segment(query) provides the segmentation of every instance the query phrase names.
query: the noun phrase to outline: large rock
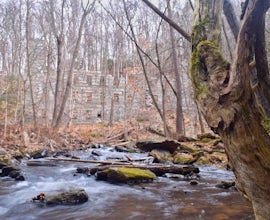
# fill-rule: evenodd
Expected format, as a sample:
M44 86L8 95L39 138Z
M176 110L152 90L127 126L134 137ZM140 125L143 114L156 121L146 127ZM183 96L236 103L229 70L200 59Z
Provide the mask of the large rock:
M6 166L8 166L8 164L3 162L0 162L0 169L1 169Z
M107 181L111 183L135 183L146 182L150 182L157 178L155 174L152 171L136 168L116 167L118 168L109 168L102 171L100 171L96 173L98 181L99 180L103 180Z
M171 140L166 140L162 142L137 142L136 145L138 148L144 151L149 152L153 150L154 149L165 150L171 152L169 153L174 153L176 151L180 144L178 142Z
M12 166L6 166L2 168L2 172L1 175L4 176L9 176L10 173L15 171L18 172L20 171L19 168Z
M199 158L196 162L197 165L205 165L210 164L210 160L205 156L203 156Z
M2 166L2 171L1 176L8 176L16 180L17 181L24 181L25 179L23 175L21 173L20 169L16 167L12 166L4 166L3 168Z
M37 159L47 157L49 156L49 154L48 150L44 149L39 149L41 150L37 150L30 153L30 155L33 159Z
M192 153L196 153L199 152L200 148L197 146L193 144L195 143L190 143L192 144L181 144L178 150L180 150L182 152Z
M75 189L73 190L67 191L59 194L47 196L45 198L47 206L48 205L75 205L84 203L88 201L88 196L85 190L83 189Z
M226 164L228 162L227 155L225 153L219 152L213 152L210 156L210 161L213 163L221 163Z
M184 153L178 153L176 154L175 154L173 158L173 162L176 164L189 164L193 162L194 162L194 158L192 154Z
M0 149L0 163L8 164L12 163L12 158L11 154L8 153L5 149L1 148Z
M157 149L153 149L149 154L150 156L154 157L154 162L161 163L168 162L172 162L173 160L172 154L169 151Z

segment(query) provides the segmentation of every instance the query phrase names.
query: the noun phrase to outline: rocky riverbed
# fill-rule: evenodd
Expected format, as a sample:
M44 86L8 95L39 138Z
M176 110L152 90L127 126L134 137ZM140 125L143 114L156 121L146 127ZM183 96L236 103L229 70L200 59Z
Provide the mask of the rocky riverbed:
M12 164L26 180L18 181L8 175L0 178L0 217L4 219L113 219L235 219L254 219L250 205L236 190L233 183L234 177L232 172L225 169L226 163L219 162L218 166L223 169L213 167L214 163L204 166L196 164L197 160L203 156L210 157L210 151L194 142L189 146L170 141L154 143L144 143L144 150L141 143L133 147L94 145L78 150L55 152L51 152L45 149L29 153L18 162L11 158ZM139 178L140 181L123 181L123 176L128 174L120 175L121 182L99 180L96 174L91 174L91 169L105 165L113 169L112 177L118 176L114 173L120 168L113 168L116 162L124 165L157 166L175 166L184 167L191 166L197 168L201 172L190 175L178 173L166 173L156 176L150 175L151 182ZM170 160L162 161L153 155L153 151L162 152L167 151L161 147L169 144L173 146L166 153ZM176 163L171 158L180 153L191 155L193 160L183 163ZM66 201L63 203L59 202L52 206L43 201L32 201L39 193L44 193L46 201L52 198L58 198L52 201ZM74 192L80 192L83 190L82 202L68 203L61 195L74 201L80 201ZM90 172L78 172L82 167ZM65 196L71 191L71 197ZM186 150L190 147L194 150ZM134 178L133 172L130 178ZM137 174L143 175L136 170ZM104 161L109 163L104 165ZM200 152L200 157L197 156Z

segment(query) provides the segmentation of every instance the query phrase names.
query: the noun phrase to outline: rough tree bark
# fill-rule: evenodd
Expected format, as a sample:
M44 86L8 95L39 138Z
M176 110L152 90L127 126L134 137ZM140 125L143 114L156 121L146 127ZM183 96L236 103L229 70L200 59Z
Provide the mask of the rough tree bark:
M176 131L178 135L185 135L184 119L183 114L182 92L182 84L180 76L179 67L178 69L177 59L176 42L174 32L174 30L172 26L170 26L170 37L172 49L172 59L173 69L175 77L175 82L176 94ZM168 15L171 20L172 18L172 12L170 2L170 0L167 0Z
M60 29L59 34L56 27L56 23L54 11L55 6L54 5L54 1L50 0L50 10L51 16L52 22L51 20L52 30L55 37L57 48L57 63L56 78L54 96L54 103L52 121L52 125L54 128L57 119L57 115L59 110L60 92L60 80L62 76L62 72L63 65L62 67L63 59L64 39L64 12L65 0L62 1L61 13L60 24Z
M221 41L220 37L221 29L221 19L222 1L207 0L209 1L196 1L192 39L191 75L196 97L201 111L212 130L219 134L224 142L231 166L236 176L238 189L246 195L252 203L255 215L257 220L269 219L270 213L270 138L266 130L269 122L267 115L261 109L264 107L256 95L251 84L251 75L256 71L258 78L263 77L269 77L269 73L267 62L266 53L256 53L258 47L262 48L264 37L264 20L265 14L270 5L270 0L249 0L241 28L238 36L236 56L231 64L224 59L220 51ZM263 94L262 87L257 87L258 92ZM261 30L259 34L257 30Z

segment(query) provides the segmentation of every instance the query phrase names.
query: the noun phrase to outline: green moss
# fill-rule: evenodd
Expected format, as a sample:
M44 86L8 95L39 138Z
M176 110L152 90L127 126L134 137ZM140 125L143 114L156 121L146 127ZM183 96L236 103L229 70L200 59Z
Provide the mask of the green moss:
M190 61L190 76L195 90L195 94L198 100L199 99L201 98L199 97L208 92L208 88L207 87L199 78L199 73L205 71L202 63L200 59L200 53L199 55L200 50L200 46L198 45L197 47L192 53Z
M262 121L262 125L267 132L268 133L270 133L270 119L265 115Z
M208 22L208 18L206 17L205 19L192 27L192 34L191 32L192 38L192 43L193 47L197 47L197 46L201 41L205 40L205 26Z
M184 150L187 151L191 153L197 153L199 150L199 148L193 145L185 145L181 144L180 148L182 149L180 150Z
M173 159L173 163L178 164L188 164L194 161L194 159L192 155L191 154L183 153L178 153L176 154L175 154Z
M213 141L213 139L205 137L206 138L204 138L200 141L204 143L208 143L212 141Z
M90 134L90 138L100 138L102 135L99 133L95 132L91 132Z
M148 179L156 179L156 175L152 172L151 171L137 168L127 168L123 167L121 168L115 168L119 173L123 175L129 179L143 178Z
M207 157L203 156L199 158L196 162L197 165L206 165L210 163L210 161Z
M209 57L210 55L216 61L217 65L221 70L224 69L224 70L228 68L229 64L223 57L221 52L214 42L206 40L202 40L204 41L199 42L197 46L193 50L191 57L190 64L190 76L192 80L195 91L196 98L199 100L210 91L209 90L207 83L207 78L208 70L207 70L205 65L201 59L202 54L203 54L207 53ZM204 78L206 79L202 79L202 77Z

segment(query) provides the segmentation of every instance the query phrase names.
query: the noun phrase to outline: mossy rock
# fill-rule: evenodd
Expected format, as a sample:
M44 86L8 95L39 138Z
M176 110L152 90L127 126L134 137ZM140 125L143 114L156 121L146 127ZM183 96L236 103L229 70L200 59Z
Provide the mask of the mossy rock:
M84 203L88 201L88 196L85 190L83 189L73 189L75 190L70 190L59 194L47 196L45 197L47 206L48 205L76 205Z
M47 150L45 149L41 149L34 151L30 153L30 156L35 159L43 158L49 156L49 154Z
M8 154L6 155L0 155L0 163L2 163L11 164L12 162L12 156Z
M157 149L152 150L149 154L151 156L155 158L154 162L162 163L165 162L172 162L173 160L172 154L169 151Z
M12 162L12 158L11 154L10 154L5 150L2 148L0 148L0 163L7 164L11 164Z
M205 137L206 138L201 139L200 142L207 143L211 142L212 140L213 142L213 139Z
M197 165L205 165L210 164L210 161L207 157L203 156L199 158L196 162Z
M173 163L178 164L189 164L193 162L194 160L193 156L192 154L184 153L178 153L174 155L173 159Z
M192 145L182 145L181 143L180 150L186 151L191 153L195 153L199 152L200 148L199 150L199 147Z
M103 180L107 181L111 183L132 183L151 182L158 177L152 172L148 170L136 168L116 167L118 168L109 168L105 170L98 172L97 173L97 179L99 180Z
M210 161L213 162L219 162L226 163L228 161L227 156L225 153L219 152L215 152L211 154L210 157Z

